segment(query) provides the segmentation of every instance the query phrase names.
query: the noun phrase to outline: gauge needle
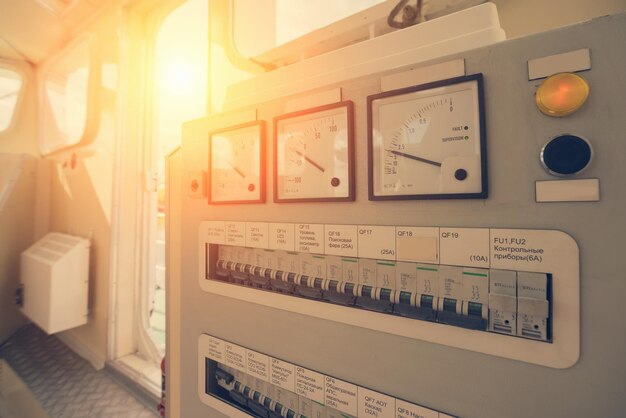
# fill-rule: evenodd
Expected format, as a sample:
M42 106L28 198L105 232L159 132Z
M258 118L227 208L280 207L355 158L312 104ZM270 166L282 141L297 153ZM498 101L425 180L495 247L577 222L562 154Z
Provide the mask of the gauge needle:
M439 167L443 166L442 165L441 163L423 158L409 154L394 150L385 150L395 155L401 156L421 162Z
M227 160L226 162L243 178L247 177L246 176L244 172L232 163L231 162Z
M322 172L325 172L325 168L324 168L320 165L305 155L300 151L296 149L294 149L294 152L305 159L305 160L318 169Z

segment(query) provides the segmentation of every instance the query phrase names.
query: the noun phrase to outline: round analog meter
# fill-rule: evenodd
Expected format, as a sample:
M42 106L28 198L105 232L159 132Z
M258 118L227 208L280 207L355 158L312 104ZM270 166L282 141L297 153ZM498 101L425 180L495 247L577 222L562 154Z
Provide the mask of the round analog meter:
M214 132L210 135L209 152L209 203L213 204L230 203L259 203L265 201L264 160L264 146L265 125L263 120L251 123L235 126Z
M487 198L486 148L484 125L482 91L482 73L381 93L368 97L369 200L460 198Z
M345 201L354 200L353 183L353 103L347 101L283 115L274 119L275 144L274 149L274 202L313 201Z

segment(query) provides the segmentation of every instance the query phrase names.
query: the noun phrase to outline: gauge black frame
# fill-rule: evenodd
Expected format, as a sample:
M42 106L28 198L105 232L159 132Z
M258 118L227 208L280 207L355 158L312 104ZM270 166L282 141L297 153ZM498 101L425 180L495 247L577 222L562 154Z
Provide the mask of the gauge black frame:
M208 205L244 204L266 203L266 125L264 120L257 120L255 121L234 125L219 129L209 133L208 144L208 161L207 192ZM259 133L259 145L260 149L259 156L259 199L248 200L212 201L212 180L213 176L212 155L213 136L248 128L257 125Z
M354 104L351 100L346 100L330 104L319 106L275 116L273 120L273 201L276 203L293 203L316 202L346 202L355 200L355 166L354 111ZM348 195L340 197L321 197L289 198L290 199L279 198L278 193L278 124L286 120L317 113L341 107L346 107L347 127L348 181Z
M486 140L486 127L484 105L484 83L482 73L456 77L384 92L367 96L367 138L368 160L368 200L373 201L396 200L423 200L446 199L486 199L488 195L487 145ZM454 193L426 194L374 195L374 164L373 133L373 112L372 107L375 100L404 95L418 91L424 91L472 81L476 82L478 119L480 125L478 130L480 138L481 191L476 193Z

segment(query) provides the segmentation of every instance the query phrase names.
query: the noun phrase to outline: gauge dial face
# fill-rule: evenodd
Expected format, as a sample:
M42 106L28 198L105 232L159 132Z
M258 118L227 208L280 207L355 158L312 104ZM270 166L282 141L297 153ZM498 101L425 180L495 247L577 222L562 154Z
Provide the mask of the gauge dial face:
M209 156L210 179L209 203L213 204L230 203L259 203L265 200L264 164L264 121L259 121L251 123L232 127L212 133L210 137Z
M369 200L460 198L487 198L486 147L482 103L482 73L404 89L386 92L368 97Z
M353 105L351 101L338 103L288 114L275 118L274 123L275 146L274 171L274 202L313 201L345 201L354 200L353 185Z

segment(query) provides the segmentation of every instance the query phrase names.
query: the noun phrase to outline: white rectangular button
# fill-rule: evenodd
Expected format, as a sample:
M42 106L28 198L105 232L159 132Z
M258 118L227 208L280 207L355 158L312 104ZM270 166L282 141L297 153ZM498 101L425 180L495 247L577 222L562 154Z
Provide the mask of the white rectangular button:
M300 272L299 271L299 258L297 253L293 252L277 251L276 258L276 269L280 271L296 273Z
M515 314L517 310L517 298L513 296L504 295L498 294L489 294L489 307L490 311L495 312L497 311L502 312L509 312Z
M463 300L482 304L486 306L488 302L489 286L489 281L488 270L482 269L478 269L464 268L462 277L463 279Z
M421 295L422 294L429 295L435 297L439 297L439 267L435 265L429 265L417 264L417 293Z
M415 263L405 262L396 262L396 290L403 291L413 293L417 293L417 266Z
M359 258L352 258L342 257L342 278L344 282L352 283L356 284L359 280Z
M391 261L381 260L377 261L376 283L376 287L390 289L395 289L396 263Z
M522 272L517 272L517 294L518 298L523 297L543 300L547 300L547 277L545 273Z
M330 256L326 255L326 275L327 279L331 280L342 281L342 258L338 256Z
M366 285L374 287L376 286L377 270L377 265L376 260L370 259L360 258L358 262L359 266L359 276L358 283L362 285Z
M549 304L547 300L543 300L530 298L519 297L517 300L518 306L518 312L521 314L525 314L537 317L546 318L549 316Z

